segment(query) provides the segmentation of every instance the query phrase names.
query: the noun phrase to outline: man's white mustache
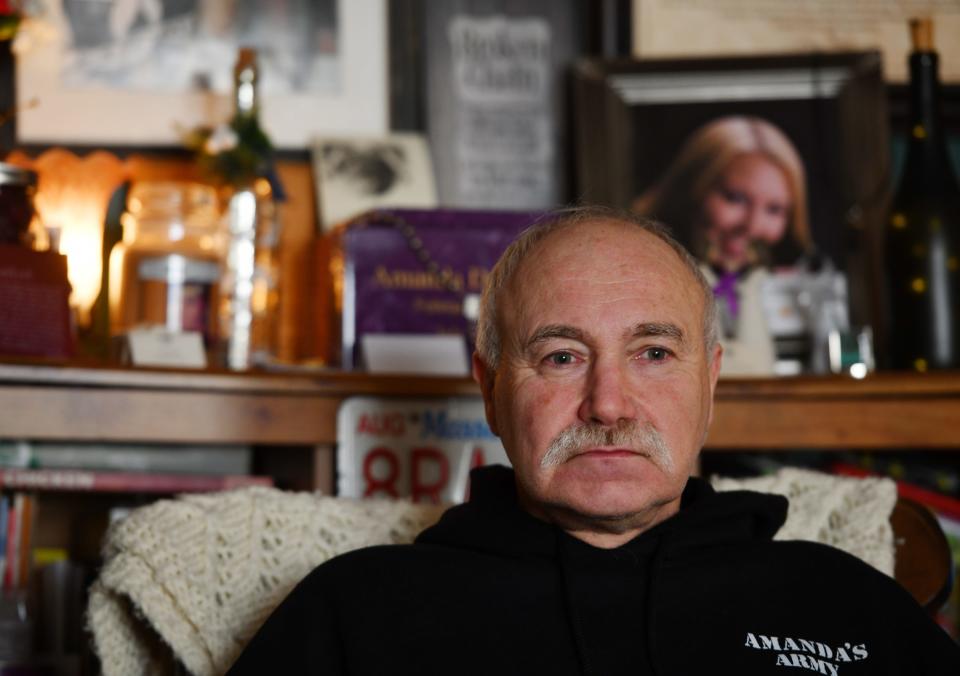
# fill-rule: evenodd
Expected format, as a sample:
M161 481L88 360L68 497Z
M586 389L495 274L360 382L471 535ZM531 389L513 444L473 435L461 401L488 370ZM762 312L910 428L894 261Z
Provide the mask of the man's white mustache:
M541 468L557 466L582 453L600 447L627 449L646 456L663 470L668 471L673 470L673 457L670 449L658 431L650 423L642 424L636 421L622 421L615 426L608 426L585 423L571 426L560 433L550 444L540 463Z

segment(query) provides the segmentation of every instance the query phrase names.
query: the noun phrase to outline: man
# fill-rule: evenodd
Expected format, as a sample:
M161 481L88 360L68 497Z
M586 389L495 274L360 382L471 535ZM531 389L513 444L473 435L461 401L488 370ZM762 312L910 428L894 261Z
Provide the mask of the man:
M703 481L689 478L708 429L721 358L714 321L713 298L693 259L657 226L594 208L561 212L525 233L508 249L490 275L481 310L474 373L481 386L491 429L500 436L515 469L489 468L473 473L470 503L453 508L411 546L379 547L350 553L316 568L275 612L238 661L231 673L408 674L778 674L784 667L824 674L960 674L958 650L895 582L852 557L818 544L770 541L786 515L784 498L745 492L715 494Z

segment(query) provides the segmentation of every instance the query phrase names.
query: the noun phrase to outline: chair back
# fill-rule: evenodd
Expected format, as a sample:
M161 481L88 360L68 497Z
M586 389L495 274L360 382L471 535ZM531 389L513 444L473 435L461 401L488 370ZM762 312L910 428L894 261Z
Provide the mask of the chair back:
M942 529L936 519L926 507L912 500L902 497L897 500L890 519L894 533L895 555L895 578L930 615L935 615L944 604L950 592L953 579L953 568L951 550Z

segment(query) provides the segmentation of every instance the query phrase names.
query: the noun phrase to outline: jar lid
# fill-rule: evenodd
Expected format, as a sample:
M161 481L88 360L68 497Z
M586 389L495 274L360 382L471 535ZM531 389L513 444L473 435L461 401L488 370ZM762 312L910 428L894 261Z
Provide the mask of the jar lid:
M199 283L212 284L220 278L220 269L217 263L195 259L177 254L170 254L143 259L138 266L138 276L143 280L164 282L168 284Z
M131 187L127 201L127 211L138 218L151 217L188 216L197 212L215 211L217 202L216 191L212 186L191 182L169 181L137 181Z
M16 185L32 187L37 185L38 177L37 173L31 170L25 169L11 164L0 162L0 185Z

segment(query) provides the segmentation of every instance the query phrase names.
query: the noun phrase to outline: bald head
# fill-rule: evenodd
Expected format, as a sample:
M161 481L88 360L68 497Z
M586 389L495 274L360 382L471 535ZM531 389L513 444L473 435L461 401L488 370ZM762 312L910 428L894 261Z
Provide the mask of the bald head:
M604 207L577 207L553 212L526 229L506 250L492 270L484 288L477 328L476 346L479 356L490 369L495 370L499 364L503 345L500 330L503 324L500 314L503 306L503 295L510 286L520 268L527 262L536 264L535 256L544 241L553 235L569 229L589 228L598 223L615 223L644 232L665 244L683 265L684 271L701 292L703 305L703 328L704 346L708 355L712 354L718 338L716 305L713 293L696 260L669 234L664 226L654 221ZM581 251L580 255L589 256L591 251Z

